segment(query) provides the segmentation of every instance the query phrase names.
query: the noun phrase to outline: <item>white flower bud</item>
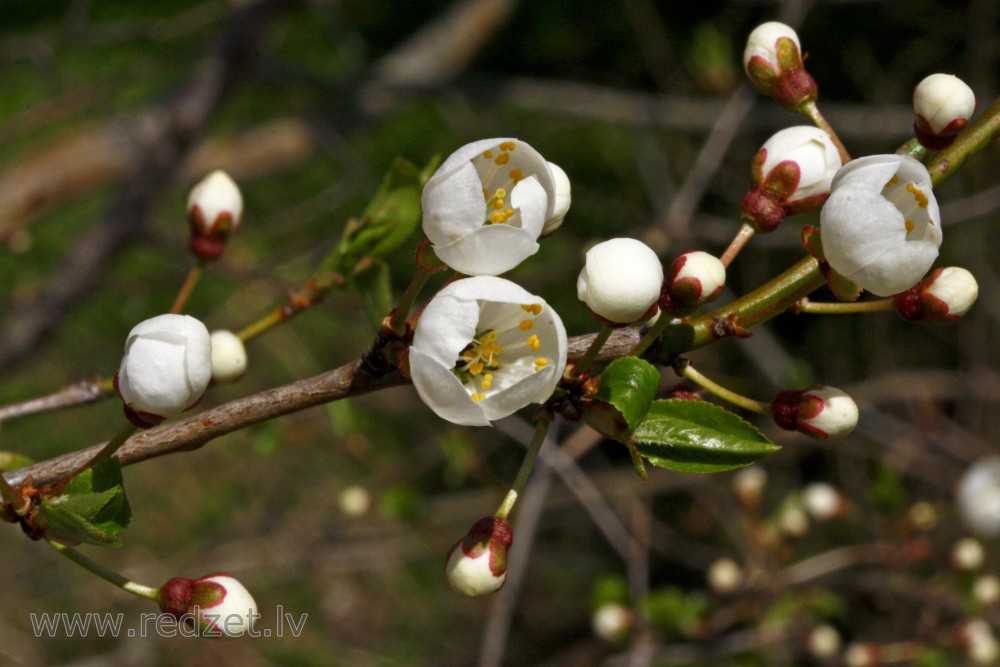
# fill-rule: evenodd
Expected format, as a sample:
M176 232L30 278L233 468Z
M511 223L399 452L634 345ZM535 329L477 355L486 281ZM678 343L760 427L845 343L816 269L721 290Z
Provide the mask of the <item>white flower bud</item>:
M807 641L808 650L815 657L821 660L829 660L837 656L841 646L841 638L839 632L833 627L827 624L823 624L815 627L810 631Z
M812 126L795 126L780 131L767 140L760 150L764 152L764 159L759 169L760 181L756 185L768 185L771 179L777 179L780 174L774 169L783 165L794 165L794 179L782 188L782 203L792 205L811 199L822 198L829 194L833 178L842 165L839 151L826 131Z
M956 543L952 548L951 553L951 561L954 567L960 570L976 570L982 567L985 557L985 552L981 543L977 540L973 538L963 538Z
M808 485L802 492L802 500L805 508L812 517L819 521L826 521L841 515L845 508L845 501L839 492L830 484L820 482L816 482Z
M240 338L230 331L224 330L217 330L211 334L211 349L212 379L217 383L223 383L235 381L243 377L247 367L247 356L244 344Z
M553 180L555 194L553 211L544 223L541 236L545 237L556 231L561 225L571 205L571 184L564 170L556 164L549 162L548 166Z
M712 563L707 572L707 580L711 589L719 594L726 595L734 592L742 585L743 579L743 574L742 570L736 562L728 558L720 558Z
M799 538L805 535L809 529L809 521L808 516L799 505L787 503L781 510L778 516L778 527L782 533L790 537Z
M959 515L966 527L975 534L983 538L993 538L1000 537L1000 456L991 456L979 460L966 470L959 482L956 494L956 503Z
M985 575L977 578L973 584L972 593L975 600L981 605L985 607L995 606L1000 600L1000 578L994 575Z
M640 241L628 238L616 238L597 244L586 253L585 265L578 278L577 285L578 298L598 317L612 325L623 325L632 323L650 316L659 299L664 279L662 266L655 252Z
M591 626L595 635L604 640L613 643L618 643L627 638L635 619L630 609L620 603L610 602L602 605L595 610L591 618Z
M923 164L910 157L898 155L875 155L853 160L839 170L833 181L831 193L821 212L821 239L826 260L834 270L863 288L879 296L889 296L910 288L924 277L937 257L942 238L940 212L932 190L930 176Z
M975 94L969 86L956 76L940 73L936 73L925 78L914 88L913 103L915 116L914 129L916 136L924 146L933 150L940 150L951 144L958 133L967 126L976 108Z
M454 281L440 291L425 308L417 323L408 357L411 377L419 396L438 416L457 424L488 426L492 420L502 418L531 403L542 403L550 397L565 368L568 343L565 330L559 316L545 301L507 280L488 275Z
M452 547L449 553L446 568L446 572L449 583L455 591L469 597L476 597L493 593L500 589L506 581L507 571L507 553L512 543L513 535L510 524L506 520L495 517L485 517L474 524L467 535Z
M870 643L854 643L849 646L845 652L844 657L844 662L847 667L875 667L881 664L881 653L877 645Z
M790 390L779 393L772 403L772 417L777 425L787 430L794 430L818 438L835 437L849 433L856 427L859 415L856 403L845 392L830 386L818 385L806 390Z
M772 96L780 105L789 110L797 110L804 102L815 99L817 95L816 83L804 67L798 36L790 26L776 22L768 22L759 26L749 35L743 56L744 68L752 85L761 92Z
M800 53L801 45L796 31L789 26L779 22L772 21L763 23L755 28L748 37L743 56L743 66L749 72L751 61L756 58L761 59L766 65L777 72L781 72L782 66L778 54L778 40L783 39L789 39Z
M744 507L754 509L759 506L767 483L767 471L759 465L751 465L736 472L732 478L731 487L737 498Z
M556 206L556 186L548 162L529 145L514 139L499 138L482 140L465 145L450 156L429 179L422 192L423 229L439 258L452 269L468 275L496 275L510 270L539 249L537 241L547 220L553 219Z
M205 259L212 259L222 253L226 240L241 224L243 213L243 201L241 193L237 185L225 172L216 170L194 186L189 195L187 206L187 215L192 232L191 249L197 255Z
M724 288L726 277L726 268L718 258L706 252L700 251L691 251L679 255L671 264L666 281L667 290L672 304L691 306L702 304L714 299Z
M978 283L972 274L966 269L959 267L944 267L939 272L935 272L924 287L922 296L926 302L930 297L938 302L938 310L942 313L941 317L945 319L957 319L966 313L975 302L978 296Z
M179 578L171 579L160 588L159 605L162 610L180 620L197 623L202 637L239 637L251 630L256 619L260 617L255 600L240 582L228 574L217 573L194 580Z
M190 407L198 401L207 387L212 375L211 344L209 333L201 322L187 315L165 314L143 321L131 330L126 342L124 355L116 377L117 389L126 405L146 425L157 423Z
M982 619L977 618L966 621L959 629L959 641L963 646L970 661L975 665L993 665L1000 656L1000 645L997 641L988 622Z
M338 505L340 509L346 516L354 518L361 517L368 513L372 506L372 495L368 490L361 486L353 485L342 490L338 497Z

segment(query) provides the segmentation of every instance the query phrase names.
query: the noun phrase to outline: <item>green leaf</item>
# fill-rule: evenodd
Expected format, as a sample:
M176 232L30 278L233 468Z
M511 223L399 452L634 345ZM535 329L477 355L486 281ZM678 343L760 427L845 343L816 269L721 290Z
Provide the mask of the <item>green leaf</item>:
M349 221L338 244L317 270L317 276L330 273L350 277L365 257L382 257L403 243L412 233L421 219L420 194L427 177L426 170L420 171L413 163L397 157L361 217Z
M393 306L390 272L388 265L380 259L367 262L363 269L356 272L352 278L351 285L359 292L368 315L374 327L378 329Z
M598 390L595 396L596 401L587 405L583 414L584 420L602 434L625 443L646 415L659 388L660 376L655 366L637 357L622 357L612 362L597 379Z
M128 524L131 517L131 511L123 486L120 463L113 457L79 473L66 485L59 496L47 496L42 499L36 523L50 538L69 544L78 543L118 546L122 543L117 536Z
M718 472L751 464L764 456L780 449L751 424L717 405L701 401L669 399L654 401L648 414L635 431L634 438L638 449L653 465L677 471L703 473Z

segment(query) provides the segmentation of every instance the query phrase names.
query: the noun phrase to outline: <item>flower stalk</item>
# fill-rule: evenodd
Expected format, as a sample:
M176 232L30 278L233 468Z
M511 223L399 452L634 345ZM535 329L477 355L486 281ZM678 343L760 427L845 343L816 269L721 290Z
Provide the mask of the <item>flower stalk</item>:
M552 415L543 411L537 421L537 426L514 482L495 513L495 517L501 519L507 519L526 484L553 420Z
M842 164L846 164L851 161L851 156L839 138L835 131L820 111L815 99L809 99L802 104L798 110L805 115L818 127L827 132L836 147L841 158Z
M136 431L139 428L132 423L128 423L119 430L111 440L86 463L80 469L80 471L93 467L109 459Z
M576 364L573 372L578 376L588 369L597 357L604 345L610 337L615 328L605 323L593 339L590 346L584 354Z
M195 287L203 274L206 260L199 257L194 265L189 271L184 282L175 299L170 311L171 314L179 314L183 311L188 300Z
M826 314L844 314L863 313L884 312L893 310L895 306L894 299L883 299L866 301L844 302L817 302L811 301L806 297L802 297L793 308L794 312L801 313Z
M770 405L741 395L720 385L695 369L688 360L679 360L675 365L675 371L682 376L718 397L743 409L763 415L770 415Z
M142 598L154 601L159 601L159 589L141 584L131 580L105 567L85 556L74 548L64 545L52 540L47 540L48 545L73 562L90 572L127 592Z

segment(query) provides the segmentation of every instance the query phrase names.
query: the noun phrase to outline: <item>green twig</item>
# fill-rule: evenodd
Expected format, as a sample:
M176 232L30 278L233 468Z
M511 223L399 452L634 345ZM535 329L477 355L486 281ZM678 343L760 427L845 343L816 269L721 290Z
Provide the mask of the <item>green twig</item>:
M121 575L99 564L85 556L75 549L51 540L47 540L48 544L58 552L78 565L127 592L143 598L159 602L159 589L143 585L128 579Z

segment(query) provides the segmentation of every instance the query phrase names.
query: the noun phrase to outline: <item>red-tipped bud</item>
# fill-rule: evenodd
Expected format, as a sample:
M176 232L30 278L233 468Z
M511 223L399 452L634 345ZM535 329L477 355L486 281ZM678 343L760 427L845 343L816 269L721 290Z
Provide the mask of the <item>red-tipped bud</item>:
M960 318L971 308L978 296L978 283L969 271L960 267L945 267L937 269L924 279L909 289L894 296L894 302L897 312L907 321L928 320L951 320Z
M229 235L236 231L242 220L243 210L243 202L241 192L233 180L224 171L214 171L193 187L189 196L187 206L187 214L192 234L190 246L193 253L203 259L214 259L222 253Z
M661 303L666 307L683 307L699 305L717 297L724 287L726 278L726 269L720 260L711 254L701 251L691 251L678 256L671 265L663 285Z
M759 26L749 35L743 56L744 67L751 83L762 93L772 96L785 109L795 111L805 102L816 99L818 90L814 80L804 67L798 36L792 28L779 22L768 22Z
M819 208L829 195L833 177L841 166L840 154L830 137L824 130L809 126L796 126L779 131L764 144L753 159L751 173L754 187L744 196L741 206L743 220L752 224L758 232L772 232L788 215Z
M457 592L470 597L476 597L493 593L500 589L506 581L507 561L507 554L513 539L511 524L507 520L496 517L485 517L474 523L466 536L454 545L449 552L446 567L446 573L451 587Z
M956 137L968 124L977 107L974 93L970 87L957 77L952 75L937 73L924 78L914 89L913 102L915 116L914 127L915 135L922 145L932 150L940 150L951 145Z
M772 403L772 416L777 425L787 430L794 430L821 439L843 435L854 429L858 420L858 408L852 398L842 391L833 387L818 385L806 390L789 390L779 393Z
M168 581L160 588L159 603L161 610L181 621L197 625L201 636L212 637L239 637L251 630L255 621L259 616L256 602L244 586L228 574L217 573L194 580L183 578L174 578Z

